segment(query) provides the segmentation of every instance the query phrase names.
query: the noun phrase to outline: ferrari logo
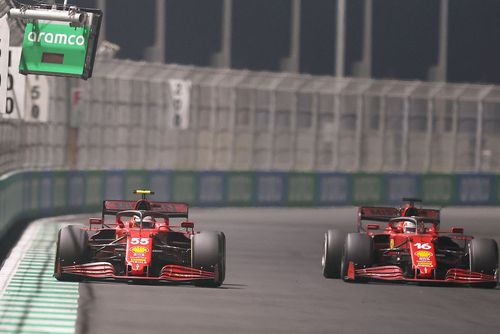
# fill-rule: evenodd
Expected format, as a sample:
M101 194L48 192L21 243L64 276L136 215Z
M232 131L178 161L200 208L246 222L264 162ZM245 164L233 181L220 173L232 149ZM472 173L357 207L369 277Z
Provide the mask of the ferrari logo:
M394 239L390 239L390 249L393 249L394 247Z

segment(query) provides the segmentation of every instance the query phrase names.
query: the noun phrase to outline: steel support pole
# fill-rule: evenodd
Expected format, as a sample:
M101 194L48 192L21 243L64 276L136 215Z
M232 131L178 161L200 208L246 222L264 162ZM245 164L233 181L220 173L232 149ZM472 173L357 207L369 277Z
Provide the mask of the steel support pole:
M364 18L363 33L362 66L360 76L370 78L372 74L372 53L373 35L372 31L373 23L373 0L365 0L364 7Z
M211 55L211 62L212 66L222 68L231 68L232 64L231 60L232 56L232 14L233 0L223 0L222 7L222 11L221 34L220 38L221 40L221 46L219 51Z
M438 43L438 60L436 65L430 71L429 79L436 81L445 82L447 79L447 68L448 46L448 27L449 5L449 0L440 0L439 32Z
M345 16L346 6L346 0L337 0L337 20L336 43L336 58L335 75L338 77L344 77L345 55L345 24L346 20Z
M287 64L284 66L288 72L296 73L300 73L300 43L301 21L301 6L302 0L292 0L292 4L290 26L290 45L289 58L284 60Z
M97 7L103 11L103 15L100 29L100 33L99 40L102 41L106 40L106 22L105 18L106 8L106 0L97 0Z
M156 55L157 61L163 63L166 61L165 56L165 52L166 26L165 21L166 23L166 0L156 0L156 16L155 39L155 44L154 46L156 50Z
M166 38L166 23L165 25L166 17L166 0L156 0L155 11L155 18L156 22L155 29L155 37L153 46L146 48L145 53L145 59L149 61L162 63L166 62L165 42Z
M230 69L231 65L232 33L232 4L233 0L224 0L223 7L223 15L222 38L221 52L222 56L222 66Z
M440 16L439 39L439 45L438 68L437 79L440 81L446 81L447 77L447 68L448 46L448 22L449 4L449 0L441 0L440 7Z

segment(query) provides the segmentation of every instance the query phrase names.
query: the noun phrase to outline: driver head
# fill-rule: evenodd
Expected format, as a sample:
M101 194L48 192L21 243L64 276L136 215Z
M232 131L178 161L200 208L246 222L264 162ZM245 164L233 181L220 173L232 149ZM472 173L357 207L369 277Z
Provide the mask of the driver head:
M406 233L415 234L416 232L416 224L414 222L410 221L405 221L403 224L403 232Z

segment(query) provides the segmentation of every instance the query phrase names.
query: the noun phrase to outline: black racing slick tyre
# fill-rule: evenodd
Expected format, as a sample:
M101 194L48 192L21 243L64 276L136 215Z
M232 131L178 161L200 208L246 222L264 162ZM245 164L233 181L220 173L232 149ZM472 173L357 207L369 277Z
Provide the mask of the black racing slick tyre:
M373 264L374 249L373 248L373 239L366 234L358 233L349 233L346 238L344 246L343 255L341 263L341 276L344 281L348 281L347 277L348 271L349 262L353 262L357 267L367 267Z
M61 267L70 265L81 264L87 262L89 258L89 250L90 252L87 233L81 227L70 225L61 229L58 234L54 272L54 277L60 281L81 281L84 277L77 275L65 274L61 272Z
M329 230L325 233L324 252L322 259L322 264L323 274L325 278L341 278L341 266L342 256L346 234L342 231L335 229L331 229L333 230Z
M202 231L192 237L192 247L191 251L192 261L192 266L195 268L207 271L212 271L216 274L214 280L200 280L194 281L194 285L217 287L221 285L225 279L226 259L226 240L223 232Z
M491 239L472 239L469 243L469 248L470 270L474 272L478 272L483 273L489 275L495 275L498 269L498 262L499 258L498 251L498 246L495 240ZM496 283L488 283L484 285L484 287L495 288L497 284Z

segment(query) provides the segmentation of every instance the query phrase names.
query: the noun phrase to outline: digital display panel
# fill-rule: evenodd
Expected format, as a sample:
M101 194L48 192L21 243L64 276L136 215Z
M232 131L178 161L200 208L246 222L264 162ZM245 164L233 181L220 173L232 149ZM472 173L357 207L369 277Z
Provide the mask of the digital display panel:
M64 54L58 53L48 53L44 52L42 55L42 62L44 63L59 64L63 64L64 60Z

